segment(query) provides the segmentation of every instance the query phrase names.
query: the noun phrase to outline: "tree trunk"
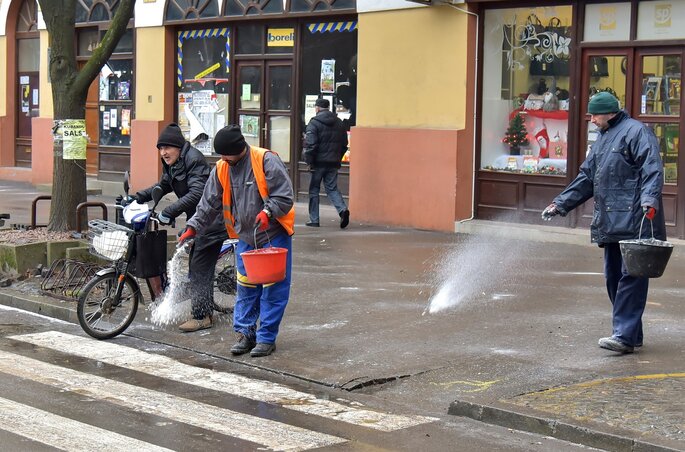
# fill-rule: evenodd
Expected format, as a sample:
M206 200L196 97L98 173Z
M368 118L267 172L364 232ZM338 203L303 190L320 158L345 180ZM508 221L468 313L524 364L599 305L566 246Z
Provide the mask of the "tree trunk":
M88 88L110 56L132 17L135 0L120 0L117 5L117 10L106 33L80 72L77 68L75 48L75 14L76 0L38 0L49 35L49 72L51 80L54 107L53 116L57 126L62 120L73 119L85 119L85 105ZM76 207L87 200L85 160L64 160L63 155L63 143L60 135L54 134L53 158L54 164L51 207L48 227L49 231L67 231L77 229ZM86 227L84 215L82 229Z

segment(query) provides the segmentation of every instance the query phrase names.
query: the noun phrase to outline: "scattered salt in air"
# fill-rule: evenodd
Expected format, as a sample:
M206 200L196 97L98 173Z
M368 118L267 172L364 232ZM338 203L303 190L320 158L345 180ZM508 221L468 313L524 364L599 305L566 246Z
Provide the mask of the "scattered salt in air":
M519 273L526 271L526 263L532 257L526 251L523 241L499 240L471 234L467 239L448 250L437 261L429 273L429 277L435 290L424 313L436 313L451 309L455 309L473 302L485 303L495 300L501 300L511 297L505 290L517 281Z
M172 259L168 264L167 273L169 280L169 285L166 290L162 299L152 307L151 320L156 325L162 326L181 322L189 317L191 310L190 300L185 289L188 285L187 266L187 253L182 247L177 249Z

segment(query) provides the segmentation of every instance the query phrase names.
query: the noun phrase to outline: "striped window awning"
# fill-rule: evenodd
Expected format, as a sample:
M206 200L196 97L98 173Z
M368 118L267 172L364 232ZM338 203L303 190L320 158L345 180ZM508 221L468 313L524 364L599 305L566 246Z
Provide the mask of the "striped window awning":
M181 41L183 39L194 38L200 38L209 37L224 36L228 37L229 33L229 28L211 28L213 29L190 30L179 32L178 37Z
M311 33L343 32L351 32L357 30L357 21L346 21L342 22L335 22L317 23L309 24L308 28Z

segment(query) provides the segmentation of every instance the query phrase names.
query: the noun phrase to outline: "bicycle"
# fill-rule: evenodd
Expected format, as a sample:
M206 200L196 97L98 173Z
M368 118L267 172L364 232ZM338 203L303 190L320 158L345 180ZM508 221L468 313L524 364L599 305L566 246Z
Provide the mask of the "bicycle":
M90 254L112 261L112 265L101 270L85 285L79 297L77 312L79 323L84 331L91 336L98 339L110 339L124 332L134 320L139 304L145 300L136 278L145 279L153 301L163 294L166 283L166 230L159 230L159 221L156 216L155 210L163 195L161 187L154 187L153 192L153 208L146 212L136 210L130 215L132 228L99 219L89 221ZM222 246L217 267L215 272L214 287L222 293L229 295L235 295L237 287L235 256L235 240L226 240ZM219 312L228 313L232 312L232 308L218 305L214 302L213 308ZM128 195L128 178L125 177L124 185L125 191Z

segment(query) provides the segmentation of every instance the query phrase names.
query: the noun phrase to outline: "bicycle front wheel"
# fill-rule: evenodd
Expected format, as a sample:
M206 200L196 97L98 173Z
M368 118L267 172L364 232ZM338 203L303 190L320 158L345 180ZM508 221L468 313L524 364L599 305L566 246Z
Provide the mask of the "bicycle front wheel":
M109 274L97 276L87 283L79 299L77 311L78 320L84 331L91 336L98 339L108 339L116 336L125 331L134 319L136 314L138 305L142 300L142 295L137 285L130 275L126 275L123 288L120 296L116 297L117 281L118 274L114 273Z

